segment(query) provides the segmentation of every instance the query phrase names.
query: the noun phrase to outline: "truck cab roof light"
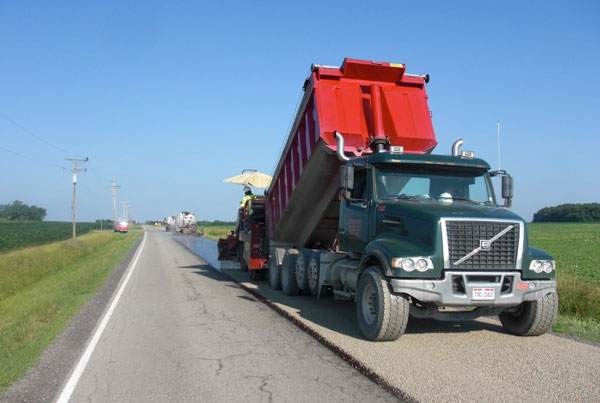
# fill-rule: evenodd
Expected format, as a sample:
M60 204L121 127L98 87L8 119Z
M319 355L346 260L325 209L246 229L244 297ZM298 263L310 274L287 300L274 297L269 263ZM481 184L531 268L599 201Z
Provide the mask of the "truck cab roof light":
M403 154L404 152L404 147L402 146L390 146L389 149L390 153L393 154Z
M461 157L464 158L473 159L475 157L475 153L472 151L463 150L462 152L461 150Z

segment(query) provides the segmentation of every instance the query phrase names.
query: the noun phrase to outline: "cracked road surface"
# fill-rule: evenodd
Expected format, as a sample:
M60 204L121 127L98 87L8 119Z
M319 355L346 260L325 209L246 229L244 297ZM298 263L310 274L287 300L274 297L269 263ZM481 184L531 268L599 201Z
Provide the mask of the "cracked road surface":
M344 401L397 401L395 397L362 375L311 337L207 265L204 261L173 240L163 231L147 231L146 244L131 278L71 398L71 402L219 402Z
M409 319L406 333L394 342L376 343L365 340L361 333L356 319L355 304L349 301L334 301L330 295L320 299L303 295L291 297L272 289L266 281L249 282L248 273L226 268L224 272L251 290L261 295L277 307L333 345L344 351L368 369L379 375L392 386L418 401L431 402L600 402L600 344L587 343L550 333L537 337L521 337L507 334L498 321L488 318L464 322L442 322L429 319Z

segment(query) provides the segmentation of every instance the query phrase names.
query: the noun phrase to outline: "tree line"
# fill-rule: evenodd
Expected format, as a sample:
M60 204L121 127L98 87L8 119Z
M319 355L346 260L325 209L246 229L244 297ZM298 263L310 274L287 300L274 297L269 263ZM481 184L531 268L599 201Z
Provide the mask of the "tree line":
M46 209L39 207L34 205L30 206L20 201L16 200L14 202L4 205L0 205L0 218L16 221L43 221L46 215Z
M197 222L197 225L210 226L235 226L237 222L233 221L225 221L217 220L211 221L203 220Z
M584 204L564 204L552 207L545 207L534 213L533 222L591 222L600 221L600 203L586 203Z

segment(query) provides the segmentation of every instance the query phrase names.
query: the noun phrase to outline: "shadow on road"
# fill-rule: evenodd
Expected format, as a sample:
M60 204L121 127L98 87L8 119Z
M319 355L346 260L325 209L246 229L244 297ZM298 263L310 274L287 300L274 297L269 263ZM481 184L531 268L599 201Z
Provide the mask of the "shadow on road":
M484 330L499 333L505 333L504 329L499 325L478 321L471 320L469 321L451 321L453 322L440 321L432 319L422 319L411 317L408 323L406 334L420 334L443 333L466 333Z
M354 302L334 300L331 294L322 295L320 299L308 295L288 296L279 291L272 289L267 281L261 281L251 282L248 277L248 273L243 273L238 270L222 270L222 273L252 292L258 294L271 303L291 314L295 314L307 322L356 339L365 340L359 328L356 316L356 307ZM481 321L459 321L445 322L432 319L419 319L410 317L405 334L467 333L471 332L488 331L499 333L505 333L502 326Z
M202 275L211 279L218 281L230 282L233 280L224 275L220 272L214 269L208 264L197 264L199 265L179 266L178 265L177 269L183 269L192 270L194 274Z
M181 269L193 270L195 274L201 275L220 282L230 282L227 286L235 288L243 287L250 292L264 298L267 302L292 315L296 314L309 323L356 339L365 340L359 328L356 316L356 306L352 301L335 301L330 293L318 299L309 295L288 296L271 288L267 281L250 281L248 272L242 272L238 269L223 269L219 271L207 264L177 267ZM500 325L481 321L458 321L448 322L431 319L421 319L410 317L405 334L467 333L471 332L488 331L499 333L506 333ZM246 300L255 300L246 296Z

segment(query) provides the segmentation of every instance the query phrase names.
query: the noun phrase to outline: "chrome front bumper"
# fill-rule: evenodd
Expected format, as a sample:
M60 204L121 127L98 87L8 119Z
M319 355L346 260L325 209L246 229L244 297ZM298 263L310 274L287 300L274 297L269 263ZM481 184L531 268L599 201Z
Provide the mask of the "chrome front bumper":
M391 284L394 292L408 295L422 302L434 303L438 306L453 306L457 307L474 306L495 307L519 305L522 301L534 301L552 292L556 292L557 283L553 280L521 280L521 272L459 272L447 271L443 280L414 279L391 279ZM494 289L494 299L474 299L474 289ZM455 284L462 281L462 285L458 290ZM510 280L510 286L505 285Z

